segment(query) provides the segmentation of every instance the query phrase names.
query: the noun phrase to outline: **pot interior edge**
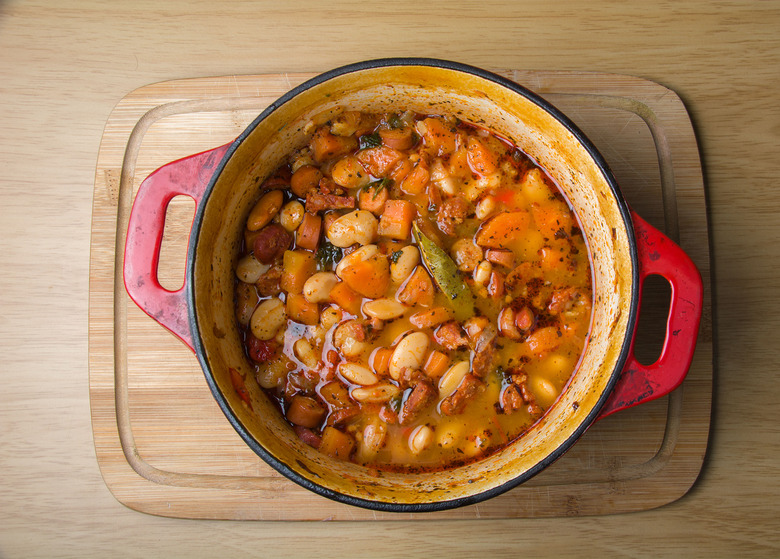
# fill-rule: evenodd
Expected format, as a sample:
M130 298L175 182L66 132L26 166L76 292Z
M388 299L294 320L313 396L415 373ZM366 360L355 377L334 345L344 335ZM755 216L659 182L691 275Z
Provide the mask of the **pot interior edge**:
M322 82L282 104L249 129L216 179L203 209L192 262L193 310L204 371L213 378L215 393L251 439L257 440L275 460L291 466L300 477L329 491L371 501L410 503L462 499L494 491L534 471L552 454L560 454L572 441L581 426L603 402L606 390L612 385L623 347L612 339L626 340L631 312L633 265L630 234L621 209L600 169L569 129L528 99L480 77L461 74L449 69L383 67L357 71ZM259 192L254 177L266 177L294 147L298 147L307 139L302 127L318 111L347 102L375 111L408 99L413 93L423 99L421 107L457 110L468 120L484 121L485 125L512 140L540 162L560 184L580 215L592 255L596 288L602 299L594 305L594 331L581 367L563 397L531 431L511 447L480 462L434 476L389 474L377 479L359 467L326 458L299 441L253 382L249 386L255 413L250 413L233 391L226 368L233 367L252 377L241 348L233 316L233 267L245 218ZM385 82L406 83L394 86L390 96ZM295 466L298 458L306 467Z

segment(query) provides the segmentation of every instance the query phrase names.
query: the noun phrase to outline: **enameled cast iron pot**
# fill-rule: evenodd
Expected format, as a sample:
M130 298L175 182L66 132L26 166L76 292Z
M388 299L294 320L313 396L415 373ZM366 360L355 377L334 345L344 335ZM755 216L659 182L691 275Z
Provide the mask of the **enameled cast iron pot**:
M691 363L698 331L702 296L701 278L692 261L675 244L636 215L627 206L606 163L588 139L563 114L531 92L497 75L461 64L429 59L388 59L355 64L327 72L290 91L265 110L233 143L165 165L147 178L140 187L130 218L124 262L124 281L129 295L144 311L183 340L197 355L214 396L236 431L259 456L288 478L322 495L349 504L387 511L412 512L439 510L478 502L503 492L530 478L562 455L598 417L669 393L681 383ZM259 195L259 184L294 150L308 141L303 128L316 114L335 106L378 112L403 109L429 114L450 114L484 126L515 143L551 174L576 210L590 250L594 295L591 334L579 367L561 398L526 434L505 449L476 463L433 474L372 473L366 468L327 457L300 441L255 383L242 347L234 313L234 270L246 217ZM176 194L194 197L197 207L188 249L185 287L173 293L162 288L157 279L157 264L167 204ZM665 343L660 358L648 367L637 362L632 351L643 279L652 273L665 277L673 288ZM231 381L229 368L237 369L247 380L251 409L242 402Z

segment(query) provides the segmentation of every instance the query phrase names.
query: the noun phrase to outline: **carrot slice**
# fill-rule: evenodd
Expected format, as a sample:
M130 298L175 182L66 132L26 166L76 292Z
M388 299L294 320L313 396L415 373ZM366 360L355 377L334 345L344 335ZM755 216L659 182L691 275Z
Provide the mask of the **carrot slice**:
M521 238L527 230L529 223L529 214L525 211L517 211L499 213L483 224L477 233L475 241L479 246L489 248L501 248L499 249L511 248L511 244Z
M287 409L286 414L287 419L292 423L303 427L312 428L319 426L327 411L323 405L313 398L298 394L293 397Z
M343 281L356 292L366 297L372 298L377 298L383 296L386 292L390 283L390 267L387 256L376 254L367 259L348 266L341 273Z
M378 235L400 240L405 240L409 238L411 234L412 223L416 214L416 208L411 202L404 200L388 200L385 204L384 211L380 219L378 230Z
M495 153L486 146L478 139L472 136L468 138L466 149L467 149L467 158L469 166L473 172L482 176L488 175L494 173L498 167L498 161Z
M416 327L420 329L433 327L453 319L454 317L454 312L450 309L446 307L436 307L429 310L418 312L409 317L410 322Z
M397 295L398 300L410 306L419 305L426 307L433 305L434 299L434 288L432 280L423 266L418 266L406 282Z
M331 426L327 426L323 431L322 440L319 449L323 453L342 460L348 460L355 447L355 441L347 434Z
M315 255L311 252L299 250L285 251L283 258L283 267L281 279L281 288L289 294L298 294L302 293L303 286L307 279L315 273L316 269L316 262Z
M286 301L286 312L288 317L298 323L309 325L315 325L319 323L319 305L316 303L312 303L306 300L302 294L288 294Z
M450 358L445 354L437 350L433 350L429 355L423 369L427 376L434 379L440 378L446 371L450 363Z
M352 289L344 282L338 282L333 288L330 293L330 300L342 309L355 316L360 316L363 297Z
M327 160L338 156L347 154L357 148L357 140L352 136L338 136L331 134L327 127L320 127L314 134L310 142L314 158L316 162L321 163Z
M363 149L357 153L357 158L373 177L382 178L386 178L396 164L399 161L404 157L404 153L395 149L383 145L376 147Z

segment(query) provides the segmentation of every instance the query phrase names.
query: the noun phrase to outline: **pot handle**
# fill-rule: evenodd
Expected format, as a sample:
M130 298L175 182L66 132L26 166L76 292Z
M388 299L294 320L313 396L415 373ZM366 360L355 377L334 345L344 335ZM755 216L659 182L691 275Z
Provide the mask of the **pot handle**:
M610 397L602 409L599 417L603 418L615 412L664 396L679 386L686 376L694 354L700 322L703 297L703 286L701 276L691 258L669 238L649 224L632 210L631 213L636 237L639 263L639 292L640 300L645 279L651 275L660 275L671 284L671 298L665 338L659 358L652 365L643 365L635 358L634 347L636 332L635 327L627 362Z
M174 196L185 195L193 198L198 206L213 174L231 144L222 146L169 163L151 173L140 185L132 207L128 223L123 270L125 288L131 298L144 312L179 338L193 350L193 341L186 298L187 278L181 289L169 291L160 285L157 274L167 208Z

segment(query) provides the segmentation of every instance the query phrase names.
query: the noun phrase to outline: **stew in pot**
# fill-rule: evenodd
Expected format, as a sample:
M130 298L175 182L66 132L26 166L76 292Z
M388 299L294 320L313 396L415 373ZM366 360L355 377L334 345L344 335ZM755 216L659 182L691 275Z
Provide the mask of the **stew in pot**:
M545 171L515 146L481 128L449 116L411 113L374 114L334 110L309 124L310 141L263 183L260 197L247 218L243 249L236 266L236 315L257 380L304 442L332 456L383 470L426 471L461 465L500 449L522 435L555 402L575 370L588 336L592 303L591 278L587 246L570 205ZM249 402L241 375L232 370L235 388Z

